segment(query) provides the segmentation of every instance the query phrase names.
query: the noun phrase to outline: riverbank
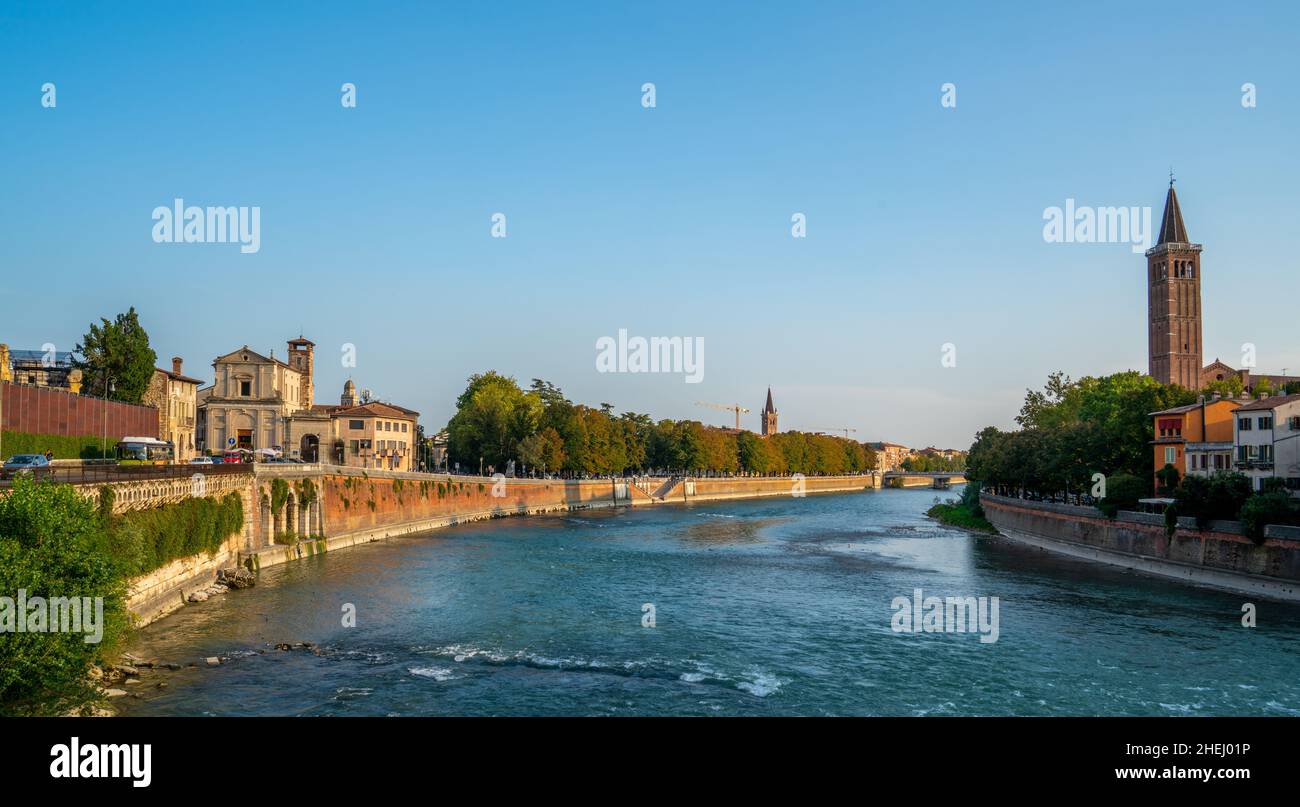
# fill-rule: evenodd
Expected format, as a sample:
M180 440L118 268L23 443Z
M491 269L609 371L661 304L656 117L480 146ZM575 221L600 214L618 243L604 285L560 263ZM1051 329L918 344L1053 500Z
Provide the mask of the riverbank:
M1205 530L1198 530L1193 519L1181 517L1172 533L1165 526L1163 517L1121 510L1113 520L1094 508L1012 498L983 494L979 500L990 523L1010 539L1051 552L1133 570L1194 585L1289 602L1300 602L1300 528L1268 526L1261 544L1247 538L1239 522L1212 521Z
M578 480L502 479L374 471L324 466L258 468L243 495L250 504L243 533L231 537L216 554L181 559L132 582L128 605L139 626L147 625L184 607L194 593L207 591L220 570L239 565L253 572L340 549L463 524L511 516L757 498L800 497L819 494L857 492L880 488L879 474L814 477L688 477ZM292 533L314 537L285 544L274 539Z
M1300 607L1271 605L1257 628L1235 628L1240 598L1078 562L945 526L925 516L934 491L910 489L856 494L718 501L683 507L600 508L475 523L266 569L257 586L198 604L138 632L129 651L142 659L180 664L182 668L145 671L113 705L123 716L644 715L1300 715ZM891 630L894 598L911 597L918 586L934 596L998 596L1002 602L1000 639L986 645L975 633L908 634Z
M926 515L946 525L982 534L997 534L998 530L983 516L982 512L959 501L937 502L927 510Z

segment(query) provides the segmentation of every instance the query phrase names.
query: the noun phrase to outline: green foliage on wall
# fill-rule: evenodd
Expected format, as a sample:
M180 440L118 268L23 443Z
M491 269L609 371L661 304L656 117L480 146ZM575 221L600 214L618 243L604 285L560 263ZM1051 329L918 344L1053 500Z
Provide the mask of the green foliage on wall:
M272 481L271 488L271 506L273 514L278 516L282 510L287 500L290 493L290 488L287 482L281 478L277 478Z
M133 576L150 572L172 561L201 553L215 554L227 539L241 530L244 522L243 504L239 493L230 492L219 500L212 498L193 498L159 507L129 512L113 517L108 533L113 550L125 563L127 573Z
M0 451L5 459L15 454L43 454L48 450L53 452L56 459L99 459L105 456L110 457L115 455L116 437L109 436L106 443L102 442L104 438L96 436L84 436L52 435L5 430L0 438ZM106 445L105 450L101 454L101 445Z

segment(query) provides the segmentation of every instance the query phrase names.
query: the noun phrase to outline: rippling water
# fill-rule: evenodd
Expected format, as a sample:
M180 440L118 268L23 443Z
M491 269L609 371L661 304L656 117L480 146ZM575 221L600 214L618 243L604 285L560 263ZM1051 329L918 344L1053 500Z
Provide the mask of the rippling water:
M1087 715L1300 715L1300 607L1258 600L1258 628L1241 627L1241 596L1197 589L1070 560L936 525L923 516L934 491L889 490L845 495L717 503L497 520L369 545L263 571L257 587L193 606L142 631L133 652L146 657L201 666L147 676L117 703L124 714L301 715L690 715L694 714ZM980 643L976 634L902 634L891 631L892 599L917 589L936 596L999 596L1000 634L996 643ZM319 652L274 650L276 642L316 642ZM356 607L356 628L340 626L346 603ZM645 603L654 604L656 627L641 626ZM207 656L227 657L219 667L203 666Z

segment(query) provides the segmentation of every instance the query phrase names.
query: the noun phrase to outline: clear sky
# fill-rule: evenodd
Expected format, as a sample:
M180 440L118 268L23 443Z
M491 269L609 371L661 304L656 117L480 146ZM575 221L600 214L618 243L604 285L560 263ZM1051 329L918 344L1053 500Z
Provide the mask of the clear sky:
M72 347L93 319L137 307L161 360L183 355L186 373L210 380L212 358L244 345L280 356L299 331L317 343L317 401L333 402L348 375L381 398L420 410L427 429L443 426L468 375L485 369L556 382L573 400L726 425L730 415L692 405L697 400L747 404L751 429L770 383L784 429L856 428L855 438L965 448L982 425L1010 425L1025 391L1057 368L1077 376L1146 368L1144 258L1125 244L1045 243L1043 209L1056 205L1151 206L1158 220L1172 164L1189 234L1203 251L1205 359L1239 363L1243 342L1257 345L1259 371L1300 371L1295 198L1300 110L1300 11L1291 3L814 3L409 3L27 4L0 1L0 334L13 348ZM261 251L245 255L233 244L154 244L151 212L178 197L193 205L261 206ZM704 337L704 382L669 374L598 374L595 341L623 328L633 335ZM507 238L490 237L492 213L507 215ZM807 238L791 238L792 214L807 215ZM356 109L340 104L342 83L356 84ZM940 106L943 83L956 84L956 107ZM1241 106L1245 82L1257 85L1257 107ZM55 83L57 107L41 106L44 83ZM656 84L656 107L642 107L643 83ZM355 369L339 361L344 343L357 346ZM941 366L943 344L955 345L956 367Z

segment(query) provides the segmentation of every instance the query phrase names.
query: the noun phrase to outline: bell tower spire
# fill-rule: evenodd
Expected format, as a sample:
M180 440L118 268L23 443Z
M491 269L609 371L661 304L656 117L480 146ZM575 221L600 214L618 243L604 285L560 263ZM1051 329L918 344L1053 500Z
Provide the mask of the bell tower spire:
M1203 246L1190 242L1174 185L1175 181L1172 169L1157 244L1147 251L1149 371L1151 377L1165 384L1175 384L1191 389L1199 389L1202 364L1202 342L1200 256Z

